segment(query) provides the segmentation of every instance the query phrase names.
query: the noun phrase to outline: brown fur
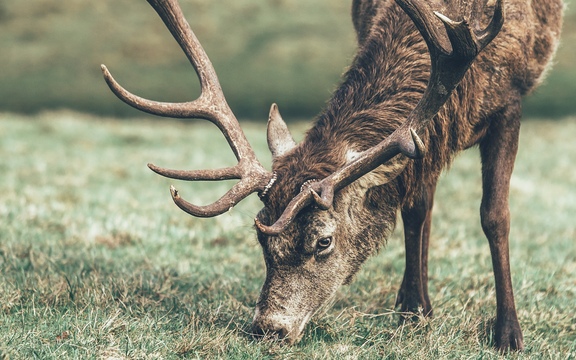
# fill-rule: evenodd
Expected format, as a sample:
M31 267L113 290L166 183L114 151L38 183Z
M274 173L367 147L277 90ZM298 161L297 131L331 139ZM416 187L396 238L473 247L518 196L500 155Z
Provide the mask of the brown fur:
M496 224L494 219L507 213L507 185L501 192L489 190L489 185L493 179L506 183L512 170L520 113L520 99L541 82L558 42L563 5L561 0L505 0L505 25L496 38L478 57L448 101L421 136L427 148L426 157L415 161L399 156L339 192L328 215L312 208L301 213L285 233L278 237L258 236L263 247L268 273L255 319L255 331L274 329L264 313L279 312L289 295L278 296L278 287L291 286L289 271L302 273L304 265L310 266L311 253L301 250L309 246L326 215L339 219L334 223L347 225L338 228L338 245L347 250L331 271L332 282L347 283L366 258L377 250L394 227L397 213L401 209L406 228L407 268L398 299L403 311L415 311L422 306L425 315L431 314L426 282L427 252L430 220L434 188L441 171L447 167L458 152L476 145L481 147L485 185L482 212L484 229L490 241L497 279L498 307L496 345L502 348L522 348L522 337L515 313L507 263L507 224ZM379 143L403 122L422 96L430 74L430 60L426 44L407 15L391 0L354 0L352 10L354 24L358 37L358 53L339 87L302 142L289 153L276 159L272 165L279 179L271 189L259 217L263 223L272 224L307 179L322 179L344 165L348 151L363 151ZM325 304L328 291L321 289L310 279L309 291L297 290L311 303L317 303L314 297L324 297L320 302ZM481 23L489 22L494 6L489 0ZM451 15L451 4L437 3L433 7ZM285 271L281 281L271 275L281 268ZM311 276L318 276L319 271L308 270ZM313 265L319 267L316 257Z

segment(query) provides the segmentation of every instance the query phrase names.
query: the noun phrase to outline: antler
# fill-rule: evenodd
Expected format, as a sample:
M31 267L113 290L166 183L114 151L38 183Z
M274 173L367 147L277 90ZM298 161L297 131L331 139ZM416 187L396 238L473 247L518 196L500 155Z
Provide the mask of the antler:
M182 199L175 188L171 186L171 194L174 201L181 209L192 215L200 217L211 217L224 213L251 193L263 191L273 175L261 165L246 138L237 120L226 101L215 71L207 55L184 17L177 0L147 0L161 18L190 61L198 76L201 87L201 95L194 101L182 103L167 103L148 100L135 95L127 91L116 82L106 67L102 65L104 77L112 92L124 102L142 111L161 116L181 118L199 118L211 121L219 128L228 142L238 161L237 166L214 170L199 170L191 171L169 170L148 163L149 168L160 175L181 180L211 180L240 179L240 181L222 197L213 204L205 206L196 206Z
M395 0L410 17L425 40L431 57L431 72L429 81L422 98L401 126L379 144L367 150L354 161L348 164L322 180L312 184L293 199L278 220L271 226L264 225L258 219L254 220L259 230L268 235L279 235L301 210L314 202L320 209L327 209L332 206L334 194L338 191L397 155L403 154L413 159L424 157L425 147L418 135L446 102L480 51L493 40L502 27L504 19L502 0L497 0L493 16L488 26L484 29L471 30L467 20L454 21L438 12L431 12L427 1L409 0ZM445 35L435 24L436 18L440 19L445 29Z

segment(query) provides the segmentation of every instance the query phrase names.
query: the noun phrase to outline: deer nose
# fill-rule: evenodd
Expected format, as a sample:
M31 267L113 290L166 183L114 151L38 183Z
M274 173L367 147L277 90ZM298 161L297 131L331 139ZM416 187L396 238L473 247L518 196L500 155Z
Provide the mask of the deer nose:
M261 319L255 319L252 325L252 336L257 339L272 339L281 340L286 339L290 331L284 324L276 323L268 319Z

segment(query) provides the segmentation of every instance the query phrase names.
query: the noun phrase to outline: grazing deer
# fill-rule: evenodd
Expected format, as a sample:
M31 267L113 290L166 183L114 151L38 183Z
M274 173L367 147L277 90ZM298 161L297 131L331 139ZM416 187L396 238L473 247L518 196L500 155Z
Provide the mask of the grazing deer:
M557 45L561 26L563 5L561 0L430 1L414 0L353 0L353 21L358 40L358 52L342 83L301 143L294 142L275 105L271 108L267 134L269 147L273 157L272 171L267 171L258 161L225 99L211 63L185 19L176 0L148 0L181 46L199 76L202 91L199 99L186 103L160 103L138 97L122 89L103 65L105 79L114 93L129 105L156 115L183 118L203 118L219 126L238 160L238 164L226 169L187 171L168 170L149 164L151 169L161 175L182 180L240 179L222 198L209 206L196 206L182 199L176 189L171 188L172 199L182 209L193 216L210 217L224 213L251 193L257 192L264 204L255 221L258 239L263 249L267 274L256 308L252 327L255 335L274 335L290 343L298 341L307 322L319 308L330 300L341 285L349 283L364 261L378 250L395 227L396 215L400 211L404 225L406 256L406 267L396 304L405 313L421 311L426 317L432 314L427 285L427 258L434 191L440 173L461 150L479 145L482 162L483 196L480 210L482 227L489 241L495 278L497 310L495 329L495 346L503 350L523 348L523 339L514 304L508 249L509 216L508 197L510 179L517 150L521 112L521 97L540 83Z

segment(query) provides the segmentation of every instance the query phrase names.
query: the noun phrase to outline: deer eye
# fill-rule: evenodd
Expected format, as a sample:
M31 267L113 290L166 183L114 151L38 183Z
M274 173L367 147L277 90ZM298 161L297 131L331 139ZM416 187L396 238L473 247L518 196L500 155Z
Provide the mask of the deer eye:
M317 248L318 252L321 252L331 247L333 241L332 237L326 237L319 240L318 240L317 244Z

